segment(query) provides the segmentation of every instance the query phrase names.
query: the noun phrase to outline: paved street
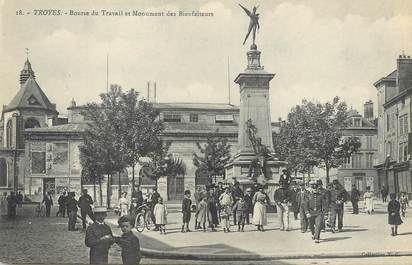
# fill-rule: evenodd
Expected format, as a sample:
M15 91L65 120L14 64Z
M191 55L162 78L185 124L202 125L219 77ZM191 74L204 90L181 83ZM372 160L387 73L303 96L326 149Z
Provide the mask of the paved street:
M310 238L309 234L300 234L297 221L292 221L293 231L289 232L280 232L277 228L276 214L269 215L268 231L263 233L254 231L254 226L248 226L244 233L234 232L226 234L222 232L194 232L186 234L180 233L179 228L181 215L178 211L178 205L170 205L168 220L167 235L161 235L153 231L145 231L139 235L142 247L148 249L179 251L198 253L250 253L266 255L281 253L299 254L304 253L320 253L354 251L365 251L365 256L374 251L387 250L412 250L412 227L408 219L412 217L411 213L404 219L404 223L400 228L398 237L391 237L386 223L387 217L383 206L379 206L375 215L369 216L362 213L357 216L346 213L344 232L336 234L324 233L320 244L314 244ZM84 244L84 232L80 231L72 232L67 231L67 220L62 218L43 218L33 217L34 207L25 205L23 209L18 209L19 216L15 222L11 222L2 217L0 224L0 262L7 263L88 263L88 250ZM412 259L408 257L386 257L378 258L339 259L334 260L328 259L307 259L252 261L229 262L152 259L143 258L142 264L260 264L397 264L412 264ZM110 251L109 263L121 263L119 247L115 245ZM107 220L113 224L116 218L112 213ZM113 225L113 232L118 235L121 231Z
M152 247L157 245L156 249L200 253L230 253L266 255L287 254L295 255L305 253L329 253L347 251L364 251L363 255L369 255L374 251L412 251L412 224L408 219L412 217L409 213L403 224L399 227L399 235L395 237L390 236L390 229L387 223L386 205L378 204L375 215L368 215L362 212L358 215L352 215L348 204L345 211L343 232L334 234L329 232L321 234L321 244L314 244L309 233L301 233L298 220L291 219L292 231L288 232L279 231L279 223L276 214L269 214L267 232L256 232L256 227L251 225L245 227L245 232L233 232L229 233L196 231L188 234L180 232L181 222L181 215L178 211L180 206L176 205L169 206L168 224L166 229L169 234L161 236L158 232L145 230L142 234ZM194 225L194 216L192 216L191 229ZM236 227L232 225L232 231L236 231Z

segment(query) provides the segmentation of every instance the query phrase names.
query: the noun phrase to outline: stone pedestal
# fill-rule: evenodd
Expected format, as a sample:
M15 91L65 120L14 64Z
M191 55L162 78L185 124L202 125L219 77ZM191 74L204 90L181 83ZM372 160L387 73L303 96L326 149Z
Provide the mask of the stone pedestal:
M275 75L265 71L263 66L261 66L260 59L261 52L257 50L256 45L252 45L251 50L247 52L248 65L246 69L236 77L235 83L239 84L240 90L240 113L238 141L239 145L239 153L235 156L233 161L226 166L226 178L228 182L239 181L243 188L254 184L247 178L249 169L251 163L256 157L253 147L249 139L247 127L247 122L249 118L257 129L256 136L260 138L263 145L267 146L269 150L273 151L273 146L271 122L269 88L269 83ZM273 158L267 161L267 171L270 178L266 180L262 174L258 177L257 182L261 184L268 184L270 191L278 181L283 168L286 166L286 162L277 160L272 153Z

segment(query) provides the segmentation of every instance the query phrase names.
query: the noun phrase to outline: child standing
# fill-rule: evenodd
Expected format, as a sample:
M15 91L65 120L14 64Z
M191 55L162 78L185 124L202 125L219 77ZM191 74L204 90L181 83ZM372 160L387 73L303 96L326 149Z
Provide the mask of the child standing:
M127 198L127 193L123 191L122 196L119 200L119 208L121 212L120 214L121 216L125 215L128 215L129 204L129 200Z
M157 203L154 208L154 213L153 211L155 218L156 226L159 228L160 234L166 234L165 227L165 226L167 222L167 209L166 207L163 203L163 199L161 198L159 198Z
M397 229L398 225L402 224L402 221L400 215L400 204L396 199L396 195L395 193L391 193L390 196L390 201L387 208L388 210L388 224L391 225L392 236L398 235L397 234Z
M200 202L199 201L198 208L196 214L196 219L197 221L195 225L196 229L200 229L202 223L203 231L206 232L206 226L207 212L207 198L205 197L203 197Z
M240 197L240 198L235 204L233 208L233 212L235 212L237 220L238 230L244 232L244 230L246 215L248 215L248 206L244 199L244 197Z
M122 259L123 264L132 265L141 263L140 262L141 257L140 252L140 248L139 239L133 234L130 220L129 216L124 215L119 218L118 223L120 228L123 233L121 237L115 237L115 242L120 246Z
M366 192L364 194L365 205L367 213L370 214L374 212L374 196L373 192L370 191L370 186L367 186L366 188Z
M225 233L230 231L230 223L229 219L232 212L232 207L233 201L230 192L229 188L226 188L224 193L220 195L219 200L219 201L221 208L220 215L223 227Z
M405 192L402 192L402 194L400 200L402 216L405 217L406 209L408 205L409 208L409 201L407 196Z
M191 206L192 202L190 198L191 197L191 193L190 190L186 190L184 193L184 197L182 203L183 224L182 227L181 232L190 232L189 228L189 224L191 217Z

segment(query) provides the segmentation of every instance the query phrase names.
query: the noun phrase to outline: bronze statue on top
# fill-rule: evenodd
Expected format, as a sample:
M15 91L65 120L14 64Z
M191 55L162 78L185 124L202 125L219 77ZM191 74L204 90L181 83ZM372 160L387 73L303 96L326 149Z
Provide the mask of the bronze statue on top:
M258 7L253 7L253 11L252 12L247 9L241 5L239 3L239 5L246 13L249 16L250 20L248 31L244 40L243 45L245 44L251 32L252 32L252 36L253 40L252 47L256 47L255 41L256 35L256 29L259 30L260 26L258 21L259 19L259 14L256 14L256 11Z
M248 136L253 148L255 155L256 153L256 158L252 160L252 161L249 167L248 178L249 178L256 182L258 176L263 173L265 179L270 179L270 176L268 174L266 164L267 160L272 157L268 148L268 147L262 144L262 139L256 135L257 129L252 123L250 118L246 123L247 130Z

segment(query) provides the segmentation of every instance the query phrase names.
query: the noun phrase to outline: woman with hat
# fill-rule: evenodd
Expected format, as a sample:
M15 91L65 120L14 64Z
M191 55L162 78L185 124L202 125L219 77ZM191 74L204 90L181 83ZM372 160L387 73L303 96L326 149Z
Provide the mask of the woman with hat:
M258 230L263 232L264 230L263 226L267 224L267 220L266 205L269 204L269 199L266 193L264 193L262 185L258 185L258 190L254 195L252 202L254 204L253 215L252 223L257 226Z

